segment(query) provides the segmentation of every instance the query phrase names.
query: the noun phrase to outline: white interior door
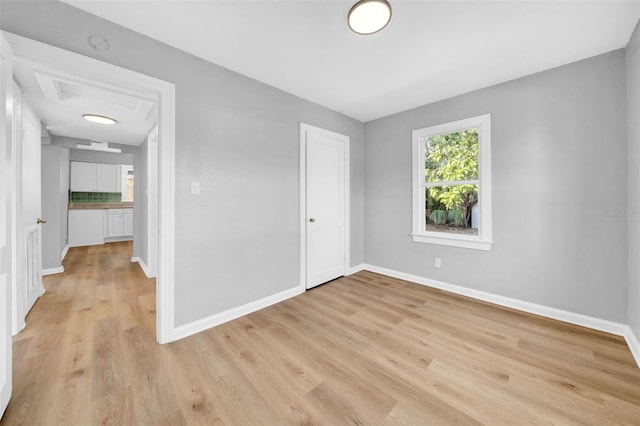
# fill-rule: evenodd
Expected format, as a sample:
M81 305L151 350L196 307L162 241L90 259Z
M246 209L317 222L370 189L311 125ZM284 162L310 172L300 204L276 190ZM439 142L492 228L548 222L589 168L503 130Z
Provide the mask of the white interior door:
M333 135L329 132L309 128L306 132L306 289L308 289L344 275L346 271L346 172L346 143L341 135Z
M23 270L22 278L23 292L23 306L22 313L25 317L35 302L44 292L42 283L41 250L40 232L41 228L41 130L40 121L28 105L23 102L22 107L22 138L21 149L22 169L21 173L22 181L21 187L22 191L22 218L24 241L24 258L21 263Z
M12 111L7 109L7 105L11 105L13 101L12 90L12 51L4 36L0 35L0 127L1 131L0 136L0 417L4 412L11 396L12 376L12 355L11 322L12 305L11 300L11 244L12 184L13 180L12 153L11 149L12 141Z

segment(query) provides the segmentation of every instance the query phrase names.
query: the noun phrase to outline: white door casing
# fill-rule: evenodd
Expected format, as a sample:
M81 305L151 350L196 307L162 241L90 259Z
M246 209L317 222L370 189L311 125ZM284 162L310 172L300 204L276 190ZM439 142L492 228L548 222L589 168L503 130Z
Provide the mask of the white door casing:
M41 125L39 119L28 105L23 101L22 108L21 178L22 206L21 212L23 228L24 247L22 258L20 262L22 268L20 284L23 298L19 307L22 318L26 316L35 302L44 292L42 281L41 254L41 226L40 222L41 214Z
M301 250L302 254L301 261L302 283L308 289L341 276L345 275L348 265L349 235L349 186L348 161L349 137L301 123L301 184L304 188L301 192Z
M159 343L167 343L174 340L175 320L174 306L175 266L175 85L172 83L43 43L3 31L2 33L9 42L16 56L20 56L72 74L81 81L86 80L99 87L133 94L158 103L158 152L157 163L150 163L146 165L156 171L152 174L158 178L158 207L156 213L159 232L156 288L157 337Z
M23 275L27 269L22 265L23 257L19 254L23 253L26 239L23 231L22 212L22 161L21 157L22 131L22 91L13 80L13 112L12 117L6 119L11 121L11 165L12 203L11 222L12 236L11 240L12 266L11 286L12 292L12 334L15 335L26 326L23 310L26 286L22 285L25 279Z
M12 235L13 189L12 118L12 108L6 108L13 103L12 49L4 37L0 35L0 188L0 417L2 416L9 402L12 386L12 303L11 294L12 254Z
M158 168L147 167L147 187L142 195L147 197L147 207L148 215L146 223L147 225L148 246L147 251L148 256L147 263L147 268L149 273L149 277L156 277L157 273L158 255L158 244L160 232L158 218L153 212L157 211L158 207ZM150 133L147 140L147 155L149 164L158 164L158 127L156 126Z

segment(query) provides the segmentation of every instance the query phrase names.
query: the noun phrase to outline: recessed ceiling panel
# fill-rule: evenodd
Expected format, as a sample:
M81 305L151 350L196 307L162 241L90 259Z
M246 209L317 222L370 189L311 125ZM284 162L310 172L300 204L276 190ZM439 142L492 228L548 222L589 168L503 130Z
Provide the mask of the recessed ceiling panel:
M15 60L15 78L23 93L23 97L44 122L48 131L55 135L81 138L99 142L111 142L138 146L147 136L157 121L157 111L155 101L144 95L120 88L109 86L103 83L82 79L65 70L54 70L47 66L18 56ZM82 115L88 113L109 116L117 120L117 125L109 126L92 123L83 119Z

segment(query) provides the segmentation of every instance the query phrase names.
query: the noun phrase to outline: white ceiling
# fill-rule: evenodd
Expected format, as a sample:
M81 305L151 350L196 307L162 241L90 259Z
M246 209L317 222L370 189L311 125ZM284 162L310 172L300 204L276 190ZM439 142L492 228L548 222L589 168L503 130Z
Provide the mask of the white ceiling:
M392 22L382 32L368 36L355 35L346 26L346 16L354 1L213 1L93 1L65 0L65 2L210 61L362 121L367 121L401 111L624 47L640 17L639 1L526 1L514 0L492 1L390 1L393 8Z
M54 135L74 137L99 142L112 142L129 145L138 145L143 142L157 121L157 110L156 103L148 98L128 90L81 78L74 74L71 63L69 69L54 69L49 65L18 56L14 60L14 76L23 93L24 99L45 124L47 129ZM83 113L91 113L113 117L119 122L115 125L104 125L92 123L81 118Z

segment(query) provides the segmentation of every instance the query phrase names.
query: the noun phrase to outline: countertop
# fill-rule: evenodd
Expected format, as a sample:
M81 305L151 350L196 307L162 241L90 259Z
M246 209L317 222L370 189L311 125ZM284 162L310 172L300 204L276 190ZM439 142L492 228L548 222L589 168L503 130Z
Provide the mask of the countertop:
M133 208L133 202L73 202L68 204L68 209L71 210L101 209L108 209L129 208Z

